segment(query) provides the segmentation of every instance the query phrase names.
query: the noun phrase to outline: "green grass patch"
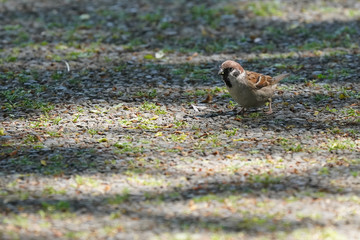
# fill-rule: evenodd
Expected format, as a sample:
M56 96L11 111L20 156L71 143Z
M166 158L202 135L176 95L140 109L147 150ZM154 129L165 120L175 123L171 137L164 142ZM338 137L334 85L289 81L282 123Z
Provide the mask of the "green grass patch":
M116 205L121 204L125 202L129 201L130 197L130 193L129 189L125 188L122 192L121 194L116 194L114 197L108 198L107 202L112 205Z
M329 151L338 150L346 150L355 151L357 147L359 147L357 143L353 140L349 138L343 138L339 139L336 139L328 140L327 145L326 145Z
M281 16L283 16L284 12L285 11L282 11L280 3L277 1L272 1L274 0L270 1L253 1L248 3L244 5L244 8L248 11L253 13L254 15L262 17Z

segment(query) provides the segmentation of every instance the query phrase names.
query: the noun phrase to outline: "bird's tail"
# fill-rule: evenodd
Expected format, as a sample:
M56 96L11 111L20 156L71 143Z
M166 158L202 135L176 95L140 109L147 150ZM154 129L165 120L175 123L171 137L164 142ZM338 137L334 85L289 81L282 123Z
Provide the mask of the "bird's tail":
M274 83L275 84L282 80L283 79L289 76L291 74L289 73L283 73L285 74L281 74L277 76L273 77Z

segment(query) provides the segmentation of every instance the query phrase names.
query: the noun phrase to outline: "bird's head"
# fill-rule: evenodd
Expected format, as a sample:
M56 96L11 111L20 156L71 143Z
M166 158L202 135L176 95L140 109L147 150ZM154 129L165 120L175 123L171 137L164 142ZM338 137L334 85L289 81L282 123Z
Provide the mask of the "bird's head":
M227 60L221 64L220 69L218 73L219 75L223 75L227 73L226 72L230 73L231 72L234 70L236 70L240 72L240 73L244 72L244 70L240 64L234 61L230 60Z
M244 73L244 70L240 64L236 62L231 60L227 60L221 64L220 69L218 73L218 75L222 75L223 80L228 87L232 87L231 80L230 82L229 75L231 75L235 77L235 78Z

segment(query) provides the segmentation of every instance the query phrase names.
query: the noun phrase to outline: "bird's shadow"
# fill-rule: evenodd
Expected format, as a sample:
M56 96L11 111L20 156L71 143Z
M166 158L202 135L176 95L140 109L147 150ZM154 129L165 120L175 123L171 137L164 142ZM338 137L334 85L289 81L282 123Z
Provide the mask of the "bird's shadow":
M272 114L266 114L263 110L254 108L252 109L247 109L244 111L243 111L240 109L235 108L235 109L227 111L221 111L223 110L217 111L212 111L210 112L197 115L197 117L206 118L214 118L224 116L234 117L235 119L238 118L244 119L253 118L255 114L256 115L259 117L262 116L260 117L272 116Z

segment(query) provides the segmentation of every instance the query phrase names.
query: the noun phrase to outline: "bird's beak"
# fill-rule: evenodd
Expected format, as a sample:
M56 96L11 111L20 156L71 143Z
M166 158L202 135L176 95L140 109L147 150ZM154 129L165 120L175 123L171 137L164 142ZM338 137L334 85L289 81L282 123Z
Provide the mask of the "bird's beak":
M223 69L220 69L218 73L218 75L223 75L224 73Z

